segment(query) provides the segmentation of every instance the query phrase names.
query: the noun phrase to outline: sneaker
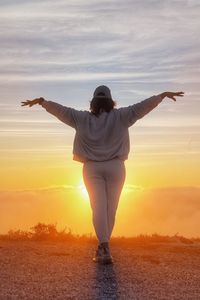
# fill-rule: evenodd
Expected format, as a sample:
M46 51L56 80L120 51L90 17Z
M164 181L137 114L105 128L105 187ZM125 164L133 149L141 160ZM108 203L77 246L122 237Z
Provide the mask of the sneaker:
M99 245L97 251L96 249L95 258L94 256L93 261L101 264L111 264L113 263L113 259L111 255L108 243L103 243Z

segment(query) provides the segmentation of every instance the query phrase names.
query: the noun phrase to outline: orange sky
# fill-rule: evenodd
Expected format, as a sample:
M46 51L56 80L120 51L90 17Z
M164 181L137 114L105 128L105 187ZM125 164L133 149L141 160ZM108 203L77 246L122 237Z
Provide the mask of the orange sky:
M200 234L198 225L200 217L199 211L200 205L199 201L200 189L198 188L199 178L198 158L192 159L190 149L186 151L173 147L173 153L168 153L164 147L153 146L153 136L150 145L141 151L140 137L136 135L139 127L134 129L135 133L135 146L131 148L130 158L126 163L127 176L117 213L116 224L113 234L129 236L144 233L174 234L179 233L186 236L196 236ZM71 153L71 148L64 148L59 150L55 148L46 155L44 151L24 151L16 153L12 151L1 158L2 167L0 174L1 203L0 201L1 215L0 224L1 232L5 232L9 229L28 229L38 222L57 223L59 228L69 227L75 233L94 233L92 222L89 199L82 180L82 164L72 160ZM51 142L54 143L54 135ZM31 143L30 148L34 146Z

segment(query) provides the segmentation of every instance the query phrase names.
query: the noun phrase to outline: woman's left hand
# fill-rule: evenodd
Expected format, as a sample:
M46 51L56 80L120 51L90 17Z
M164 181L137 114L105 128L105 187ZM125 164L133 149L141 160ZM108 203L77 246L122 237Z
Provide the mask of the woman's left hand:
M172 99L174 101L176 101L176 98L174 98L178 96L179 97L183 97L184 96L184 92L165 92L161 94L162 99L164 99L166 97Z

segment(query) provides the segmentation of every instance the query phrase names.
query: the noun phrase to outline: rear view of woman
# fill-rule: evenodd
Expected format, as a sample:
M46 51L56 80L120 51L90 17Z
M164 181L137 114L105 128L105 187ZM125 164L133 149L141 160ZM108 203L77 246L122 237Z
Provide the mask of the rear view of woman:
M93 261L105 264L114 262L110 250L109 243L115 222L115 218L120 196L124 183L126 174L124 161L127 160L130 149L129 135L128 128L134 124L139 119L143 117L157 106L166 97L176 101L175 96L183 96L184 92L165 92L151 97L138 103L125 107L119 108L115 108L115 103L112 98L110 89L103 85L96 88L93 95L93 98L90 103L90 111L84 111L61 105L52 101L48 101L41 97L33 100L27 100L22 102L22 106L29 105L30 107L36 104L40 104L48 112L52 114L60 120L76 130L73 147L73 159L83 164L83 179L89 195L94 227L99 244L94 257Z

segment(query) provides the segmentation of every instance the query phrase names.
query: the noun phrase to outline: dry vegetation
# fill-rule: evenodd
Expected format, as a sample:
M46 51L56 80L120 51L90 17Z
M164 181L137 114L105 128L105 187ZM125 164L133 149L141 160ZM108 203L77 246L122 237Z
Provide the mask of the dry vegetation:
M34 226L30 228L30 231L16 230L9 230L7 234L0 234L0 240L21 241L26 241L30 240L37 241L92 241L96 240L96 238L90 234L91 235L76 235L71 232L71 229L64 229L59 231L57 228L57 224L49 224L39 223ZM164 235L160 235L155 233L151 235L145 235L141 234L136 236L130 237L126 237L120 236L116 237L112 237L112 243L117 243L119 242L124 244L139 243L146 243L150 242L159 243L165 243L180 242L184 244L192 244L196 242L200 242L200 238L187 238L183 236L176 234L172 236Z

